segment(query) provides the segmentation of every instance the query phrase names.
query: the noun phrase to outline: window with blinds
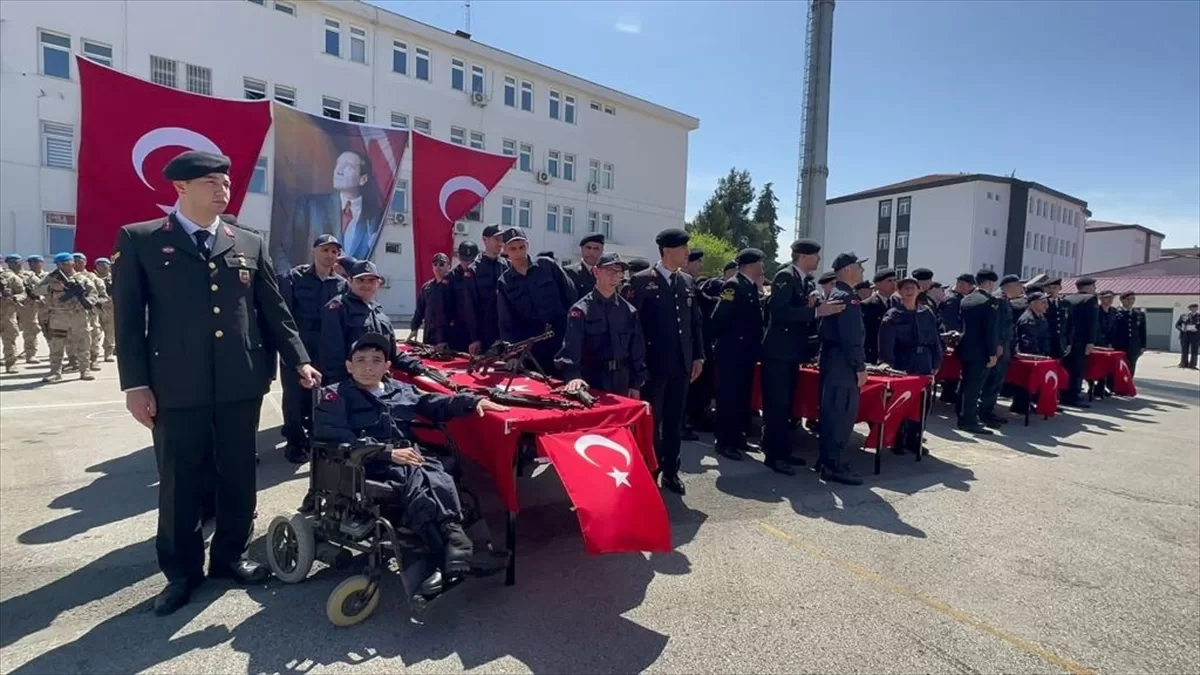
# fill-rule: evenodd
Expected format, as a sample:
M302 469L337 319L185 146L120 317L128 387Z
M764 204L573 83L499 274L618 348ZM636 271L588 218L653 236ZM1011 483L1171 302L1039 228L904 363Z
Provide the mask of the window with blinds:
M173 60L151 55L150 60L150 77L151 81L157 84L173 88L177 88L177 62Z
M41 128L43 155L43 165L48 167L73 169L73 150L74 130L72 125L42 121Z
M186 78L187 91L198 94L207 95L212 95L212 72L210 68L203 67L191 64L186 64Z

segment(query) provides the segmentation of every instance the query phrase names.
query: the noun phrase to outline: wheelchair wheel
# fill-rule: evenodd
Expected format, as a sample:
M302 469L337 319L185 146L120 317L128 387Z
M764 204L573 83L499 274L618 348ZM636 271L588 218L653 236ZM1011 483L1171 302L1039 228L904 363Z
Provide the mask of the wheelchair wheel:
M278 516L271 521L267 533L267 558L269 566L275 577L286 583L297 583L305 579L310 571L315 558L315 541L312 523L303 515L297 514L290 517Z
M380 592L378 583L372 584L369 578L363 575L357 575L346 579L336 586L327 599L326 608L326 616L335 626L344 627L356 625L370 616L379 604Z

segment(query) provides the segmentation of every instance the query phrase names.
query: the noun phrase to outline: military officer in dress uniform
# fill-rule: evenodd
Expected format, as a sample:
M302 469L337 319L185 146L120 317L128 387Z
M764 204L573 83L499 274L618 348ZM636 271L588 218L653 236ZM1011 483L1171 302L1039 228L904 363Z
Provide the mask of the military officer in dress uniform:
M910 374L933 375L939 369L945 354L935 314L928 306L918 303L919 285L915 279L907 278L899 282L898 289L901 305L887 309L878 329L878 348L879 362ZM899 455L908 451L921 452L921 428L919 423L906 420L901 425L900 432L893 450Z
M1026 297L1027 306L1016 323L1017 353L1036 356L1049 356L1051 345L1050 327L1045 317L1048 305L1048 296L1040 291L1030 291ZM1023 415L1027 412L1030 401L1029 392L1023 387L1014 387L1010 412Z
M812 294L816 286L812 275L820 265L820 244L814 240L802 239L791 244L791 264L778 270L772 281L772 292L766 302L766 327L762 348L762 365L760 371L764 425L762 446L766 466L779 473L792 476L796 471L791 467L804 465L804 460L792 454L790 439L790 423L799 368L816 356L810 340L816 333L818 319L842 312L846 306L839 301L818 303Z
M996 366L999 359L1000 345L997 331L999 303L985 288L977 288L962 296L960 310L962 336L955 350L961 364L962 375L958 417L958 429L979 435L992 435L992 431L982 424L979 415L979 406L988 371ZM980 270L987 272L985 284L995 283L995 273L988 270Z
M713 368L704 368L699 378L689 385L685 425L681 438L685 440L698 440L695 430L712 431L711 411L715 390ZM712 314L719 300L722 287L727 280L736 274L738 266L736 261L731 260L724 265L723 276L706 279L697 279L695 289L695 302L702 317L702 331L704 339L704 360L710 364L715 362L713 332L711 321Z
M449 272L450 260L445 253L435 253L432 262L434 278L427 281L422 287L418 296L416 308L410 323L409 341L416 341L417 332L423 325L425 329L423 341L428 344L448 349L451 335L456 325L455 319L456 313Z
M335 384L350 377L345 365L351 346L365 333L376 333L392 339L388 357L393 367L409 374L419 375L425 370L418 359L395 348L394 331L386 311L374 300L384 281L373 262L367 261L353 261L344 267L350 282L348 290L330 300L322 310L320 341L320 367L327 384Z
M711 380L711 368L705 370L698 379L689 386L688 401L681 439L685 441L694 441L700 440L691 422L694 410L699 404L697 397L701 394L699 383L708 376ZM682 269L695 280L696 300L699 302L704 279L700 277L703 265L704 253L703 249L693 248L689 253L688 260ZM705 322L704 331L707 349L712 343L711 330ZM711 354L706 353L706 362L713 363ZM708 403L711 403L711 387L710 387ZM702 324L705 318L702 307ZM705 410L707 413L707 402ZM719 288L717 294L719 296Z
M481 240L483 244L482 253L471 266L467 295L470 299L470 312L475 321L467 323L470 338L469 351L474 354L489 347L500 338L498 300L497 289L500 278L509 265L508 260L502 256L504 243L498 225L492 224L483 227Z
M637 310L642 323L649 374L642 398L650 402L656 428L656 449L663 487L680 495L686 492L679 475L681 434L689 384L699 377L704 367L704 355L702 326L691 277L681 270L687 260L689 235L685 231L672 228L660 232L656 237L661 259L655 266L632 275L621 293Z
M346 280L335 272L334 268L342 251L341 243L332 234L321 234L313 240L311 263L298 265L282 275L280 282L281 295L296 323L301 340L310 358L317 364L321 363L320 340L322 316L326 303L347 290ZM312 426L312 395L303 387L296 370L285 367L279 370L282 390L283 435L286 441L285 458L292 463L304 463L307 459Z
M877 363L879 347L879 327L887 310L893 306L893 296L895 295L897 274L894 270L887 268L876 271L874 278L875 291L865 297L859 296L862 301L861 308L863 315L865 334L865 340L864 347L867 363Z
M1068 296L1065 301L1069 308L1069 349L1063 360L1063 364L1069 375L1068 391L1064 394L1061 400L1064 405L1083 408L1091 407L1081 399L1080 392L1087 360L1097 341L1099 332L1098 301L1095 292L1095 280L1089 277L1081 277L1075 281L1077 292Z
M480 252L478 246L474 242L464 241L459 244L457 251L458 264L448 274L455 313L453 317L454 326L449 335L449 348L457 352L468 352L472 341L471 336L478 331L472 295L473 274L471 267Z
M554 362L566 383L566 390L574 391L590 387L621 396L638 398L648 376L645 359L645 345L641 324L632 305L616 293L628 266L615 254L602 254L588 270L595 276L595 284L569 311L563 345Z
M717 453L738 462L743 459L743 451L748 450L748 435L750 428L750 408L747 404L751 396L755 367L759 359L763 334L763 312L758 290L758 280L763 274L763 252L757 249L750 248L740 251L736 258L739 268L737 273L724 284L712 318L717 385L714 429Z
M1187 306L1188 311L1180 315L1175 322L1175 329L1179 332L1181 349L1179 368L1196 369L1198 354L1200 350L1200 312L1198 303L1192 303Z
M1060 295L1062 278L1048 279L1042 285L1042 289L1047 295L1048 306L1046 317L1050 329L1051 349L1050 355L1055 358L1061 359L1068 356L1072 343L1071 335L1070 304Z
M554 332L554 338L534 344L530 353L544 373L554 373L554 358L561 347L569 308L577 301L575 288L561 268L552 259L544 258L530 259L527 252L527 238L523 231L513 226L503 231L504 249L511 263L501 276L497 286L500 338L509 342L515 342L542 334L549 328Z
M834 259L832 267L837 280L826 301L843 303L845 309L841 313L822 319L819 327L821 384L819 458L818 466L822 479L858 486L862 481L844 460L843 455L857 419L861 389L867 380L861 302L853 291L853 285L861 281L865 259L860 259L853 253L841 253Z
M1011 306L1008 295L1018 293L1020 289L1019 277L1007 274L1002 281L999 292L996 287L998 276L994 270L982 269L977 272L976 277L980 289L993 296L996 311L997 361L994 367L987 370L980 396L978 415L981 422L989 428L997 428L1008 423L1007 419L996 413L995 408L998 397L1003 386L1011 360L1015 337Z
M263 238L222 215L229 202L229 158L191 150L171 159L162 172L178 193L178 209L166 218L121 227L114 257L114 305L120 380L128 409L138 421L152 430L160 481L159 491L158 562L169 583L154 601L157 615L170 614L188 602L192 591L203 581L204 541L200 526L202 497L211 486L197 478L211 472L217 497L216 530L212 540L208 575L247 584L261 583L269 575L265 567L243 558L255 508L255 443L262 397L267 392L274 369L262 348L268 339L308 388L320 383L320 374L313 368L278 286Z
M1136 302L1136 294L1132 291L1124 291L1120 296L1121 307L1115 318L1112 337L1114 347L1125 352L1128 365L1132 376L1136 374L1136 363L1145 349L1147 334L1146 319L1145 314L1141 309L1134 306Z
M593 233L584 236L579 240L580 263L565 267L564 270L576 288L577 296L581 298L595 286L595 276L591 270L598 262L604 251L605 238L603 234Z

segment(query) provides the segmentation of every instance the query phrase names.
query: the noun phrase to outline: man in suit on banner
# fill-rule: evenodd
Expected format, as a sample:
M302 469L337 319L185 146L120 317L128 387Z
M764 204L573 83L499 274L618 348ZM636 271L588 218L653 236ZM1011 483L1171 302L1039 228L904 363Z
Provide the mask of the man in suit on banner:
M338 155L332 174L331 184L334 192L322 194L311 194L300 197L293 212L293 220L290 233L292 238L309 243L322 234L331 234L341 241L346 255L358 260L368 259L380 231L384 212L374 185L370 162L357 152L347 150ZM290 254L290 249L285 243L284 247Z

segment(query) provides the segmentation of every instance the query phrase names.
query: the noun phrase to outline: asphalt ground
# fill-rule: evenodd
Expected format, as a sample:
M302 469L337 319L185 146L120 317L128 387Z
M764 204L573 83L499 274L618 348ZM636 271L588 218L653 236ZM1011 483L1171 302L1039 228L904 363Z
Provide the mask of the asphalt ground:
M885 673L1200 672L1200 383L1197 372L1174 369L1177 355L1148 353L1139 364L1140 399L1100 401L1093 409L1022 427L1015 419L1001 435L981 441L954 432L942 406L931 420L930 458L885 456L882 476L869 476L872 454L854 453L867 484L854 488L823 484L809 470L789 478L770 473L757 461L716 460L708 443L685 446L686 498L666 495L677 551L668 555L586 556L575 520L552 471L521 481L518 585L505 588L502 576L470 581L412 620L397 579L385 577L382 602L372 617L357 627L336 630L324 618L326 595L347 573L318 566L306 583L242 588L209 581L186 608L166 619L152 616L150 602L163 583L154 560L156 475L149 433L125 414L113 364L105 364L96 381L40 385L44 364L0 380L0 671L17 673L218 672L474 672ZM271 516L294 509L306 489L306 468L287 464L278 450L279 394L265 401L260 435L259 510L252 554L263 560L262 536ZM496 539L502 539L502 521L493 516Z

